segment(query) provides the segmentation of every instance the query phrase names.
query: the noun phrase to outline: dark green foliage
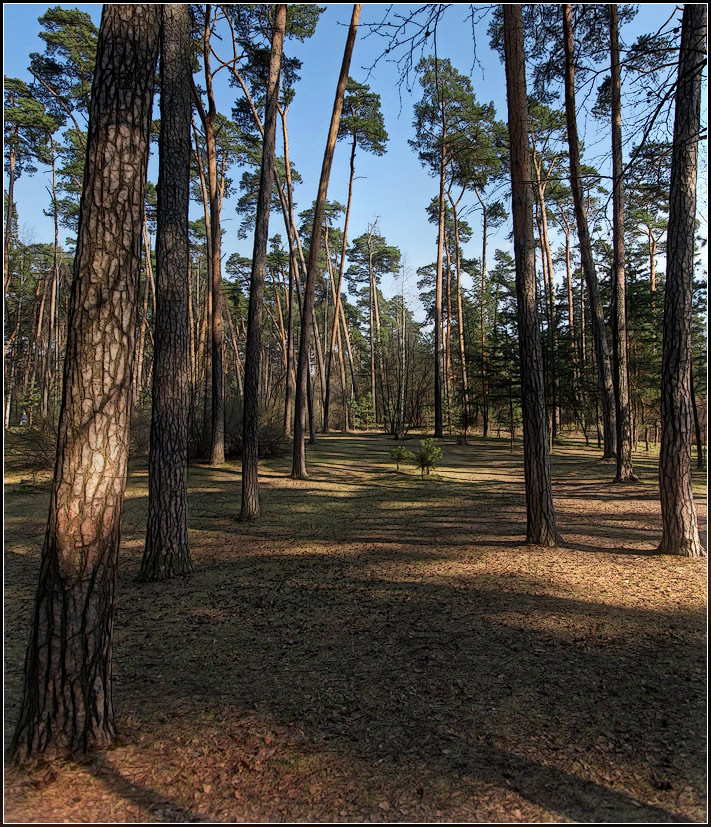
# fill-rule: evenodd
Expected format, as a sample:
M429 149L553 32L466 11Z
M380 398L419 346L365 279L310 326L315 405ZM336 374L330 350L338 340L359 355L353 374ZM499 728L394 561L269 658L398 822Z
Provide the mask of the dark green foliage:
M442 451L435 443L433 438L428 438L420 442L420 448L415 458L417 466L421 470L421 474L424 478L425 471L428 474L435 468L442 457Z
M339 140L347 138L354 140L360 149L378 155L382 155L386 152L385 145L388 140L388 135L385 129L383 116L380 107L380 95L371 91L367 84L361 84L349 77L347 84L338 136Z
M403 446L397 446L390 451L390 457L396 464L396 470L399 471L399 466L401 462L409 462L415 460L415 454L411 451Z

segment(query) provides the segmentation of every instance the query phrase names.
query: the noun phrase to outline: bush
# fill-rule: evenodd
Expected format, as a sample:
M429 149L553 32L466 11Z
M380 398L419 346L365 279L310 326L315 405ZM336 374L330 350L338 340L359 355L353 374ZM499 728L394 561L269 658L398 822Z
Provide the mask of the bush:
M399 466L400 462L408 462L414 460L415 456L413 452L401 446L398 446L390 451L390 456L392 460L396 462L396 470L399 471Z
M20 471L28 471L32 473L34 481L38 473L50 471L54 468L56 457L57 435L57 425L52 419L46 419L33 426L14 429L5 432L5 458Z
M435 468L442 456L442 451L435 445L433 437L420 441L420 449L416 457L417 467L420 468L422 477L424 477L425 470L429 474L431 470Z
M285 456L290 452L292 445L291 439L284 435L282 418L282 412L276 408L261 408L259 416L259 459ZM226 456L231 459L242 457L243 437L243 413L241 400L234 400L227 406L225 429L225 446Z

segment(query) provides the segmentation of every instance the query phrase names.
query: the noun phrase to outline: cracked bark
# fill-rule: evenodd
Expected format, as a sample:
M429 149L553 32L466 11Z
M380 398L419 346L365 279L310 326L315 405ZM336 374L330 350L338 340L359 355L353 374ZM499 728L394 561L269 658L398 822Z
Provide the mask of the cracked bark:
M76 251L54 478L25 669L24 692L11 750L14 761L76 753L108 747L115 738L111 658L114 599L128 453L142 220L159 26L159 5L104 5L92 91L84 179Z

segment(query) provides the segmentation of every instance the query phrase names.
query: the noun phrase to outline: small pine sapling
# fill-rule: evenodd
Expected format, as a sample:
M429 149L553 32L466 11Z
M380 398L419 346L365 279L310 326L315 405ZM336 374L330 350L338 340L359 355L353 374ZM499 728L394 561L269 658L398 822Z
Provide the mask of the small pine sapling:
M402 446L398 446L393 449L390 452L391 459L396 462L396 470L399 471L399 466L400 462L408 462L416 459L413 452Z
M441 450L436 446L433 437L420 441L420 449L416 457L416 462L421 471L421 476L424 477L425 471L429 474L431 470L435 468L442 456Z

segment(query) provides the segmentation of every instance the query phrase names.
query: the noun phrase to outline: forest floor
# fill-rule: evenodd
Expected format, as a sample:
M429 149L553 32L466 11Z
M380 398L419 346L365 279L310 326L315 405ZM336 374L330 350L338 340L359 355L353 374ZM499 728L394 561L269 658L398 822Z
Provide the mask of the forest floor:
M377 435L331 435L308 447L309 481L291 481L288 457L261 463L261 520L239 524L240 464L190 470L190 534L195 571L191 576L164 583L137 584L147 510L146 460L132 460L127 489L114 643L118 741L109 752L21 771L5 767L5 822L438 822L685 822L706 820L706 562L654 555L660 534L656 457L643 451L633 457L641 483L613 485L614 466L598 462L599 452L572 441L556 446L552 459L555 505L564 544L554 550L526 546L522 456L502 440L442 441L443 463L425 479L411 466L396 471L388 453L397 443ZM5 468L5 745L15 724L50 484ZM696 502L706 547L706 477L697 475Z

